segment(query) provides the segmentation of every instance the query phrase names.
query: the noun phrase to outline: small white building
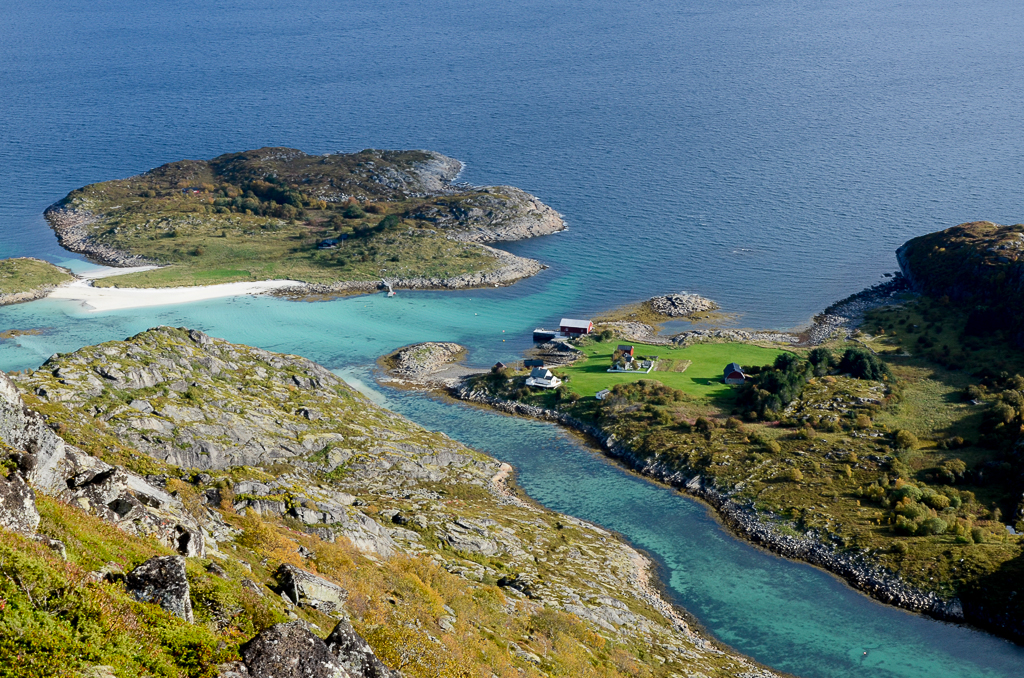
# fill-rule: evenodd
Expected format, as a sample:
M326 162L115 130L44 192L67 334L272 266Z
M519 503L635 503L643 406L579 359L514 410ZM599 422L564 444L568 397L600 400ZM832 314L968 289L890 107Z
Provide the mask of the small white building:
M595 398L598 400L604 400L611 393L610 389L604 389L596 393Z
M556 388L562 384L562 380L556 376L548 369L540 367L536 367L531 370L530 376L526 380L526 385L552 389Z

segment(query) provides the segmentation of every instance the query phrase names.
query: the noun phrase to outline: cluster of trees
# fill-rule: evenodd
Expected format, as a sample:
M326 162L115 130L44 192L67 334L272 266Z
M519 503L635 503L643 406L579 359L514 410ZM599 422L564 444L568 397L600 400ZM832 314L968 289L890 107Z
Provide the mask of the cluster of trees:
M665 385L659 381L650 379L640 379L634 382L616 384L600 404L599 413L601 419L606 422L611 422L628 413L642 413L645 418L656 424L667 426L676 422L671 412L659 408L690 399L686 393Z
M812 377L825 375L835 370L859 379L884 381L893 379L889 367L876 356L866 349L856 347L847 349L838 359L828 348L817 348L811 351L805 360L792 353L781 353L772 365L751 371L751 379L741 387L737 402L741 408L762 418L773 417L792 401L800 397L807 382Z
M904 478L897 478L892 482L884 475L880 481L859 489L857 495L864 500L881 505L887 512L887 518L892 530L898 534L910 536L921 536L953 534L958 543L981 543L984 537L983 530L972 525L979 513L987 515L989 511L978 504L972 492L949 486L936 488L918 485ZM963 461L951 459L947 464L950 477L962 476L964 469Z

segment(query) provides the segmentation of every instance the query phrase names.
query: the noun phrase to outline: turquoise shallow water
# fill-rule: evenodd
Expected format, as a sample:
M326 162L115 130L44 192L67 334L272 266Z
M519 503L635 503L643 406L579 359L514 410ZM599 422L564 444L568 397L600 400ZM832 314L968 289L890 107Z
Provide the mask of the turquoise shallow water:
M586 315L655 294L686 289L717 299L744 326L789 328L894 269L893 249L911 236L976 218L1019 223L1024 160L1020 74L1024 69L1024 16L1013 3L864 0L837 4L796 0L461 0L328 3L323 0L110 0L51 3L6 0L0 37L0 256L27 255L67 261L41 216L46 206L85 183L131 175L166 162L270 145L287 145L314 152L379 148L431 148L467 161L465 180L481 184L511 183L533 192L566 215L569 232L507 247L551 265L543 274L506 289L303 303L249 298L91 315L68 303L47 301L0 309L0 330L42 328L44 334L0 342L0 370L35 368L51 354L124 337L158 324L195 327L226 339L303 355L363 377L376 357L403 344L431 339L464 342L477 365L514 357L529 344L529 330L565 315ZM773 666L807 676L1015 676L1024 674L1024 657L1015 645L877 605L816 570L773 558L732 539L697 504L620 472L553 427L466 410L407 394L385 394L395 408L518 465L525 489L548 505L618 530L657 557L670 593L721 639Z

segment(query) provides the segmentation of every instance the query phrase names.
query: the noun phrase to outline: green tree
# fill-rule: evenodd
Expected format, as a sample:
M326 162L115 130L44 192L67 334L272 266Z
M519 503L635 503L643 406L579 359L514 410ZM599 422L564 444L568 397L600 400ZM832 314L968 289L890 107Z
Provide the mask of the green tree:
M895 432L894 439L897 449L906 450L910 450L917 449L919 445L919 439L911 432L905 429L901 429Z

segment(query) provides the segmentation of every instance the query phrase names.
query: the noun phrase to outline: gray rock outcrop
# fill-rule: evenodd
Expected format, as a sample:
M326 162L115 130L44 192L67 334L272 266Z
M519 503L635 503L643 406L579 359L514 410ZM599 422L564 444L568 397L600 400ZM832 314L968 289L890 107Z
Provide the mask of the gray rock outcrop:
M512 241L555 233L565 229L565 224L557 212L534 196L518 188L507 186L492 186L476 189L480 194L462 200L455 206L445 206L441 204L430 204L421 209L415 216L433 223L447 231L450 238L461 241L483 243L489 242Z
M698 295L682 292L680 293L653 297L648 302L652 310L662 315L673 318L681 318L690 317L699 313L716 310L720 307L714 302Z
M50 206L43 215L57 236L59 244L69 251L79 253L98 263L110 266L123 267L154 265L158 263L141 256L123 252L95 240L86 228L98 219L95 215L87 211L70 208L60 202Z
M389 372L396 376L415 379L434 372L443 367L458 360L466 351L465 347L455 343L447 342L423 342L402 348L385 358L385 362L390 363Z
M295 605L308 606L328 614L342 612L347 593L344 589L318 576L289 564L282 564L276 572L276 576L281 595L285 596Z
M5 477L0 473L0 528L20 533L26 536L34 535L40 521L40 516L35 505L35 496L33 491L18 472L14 472Z
M189 622L193 622L193 613L190 596L190 587L186 574L184 557L178 556L153 557L127 574L126 580L127 588L138 601L157 604L172 614Z
M311 632L303 622L295 621L276 625L262 632L242 647L242 655L251 678L351 678L341 661L330 652L325 642Z
M335 627L325 641L330 652L339 659L352 678L398 678L398 674L387 668L377 657L366 641L357 633L346 619L342 619Z
M67 443L50 428L43 417L26 406L13 382L0 372L0 442L24 453L19 458L20 472L35 490L77 506L114 524L132 534L154 537L164 544L187 556L201 556L205 554L205 536L201 527L194 518L185 511L180 501L126 469L108 464Z

